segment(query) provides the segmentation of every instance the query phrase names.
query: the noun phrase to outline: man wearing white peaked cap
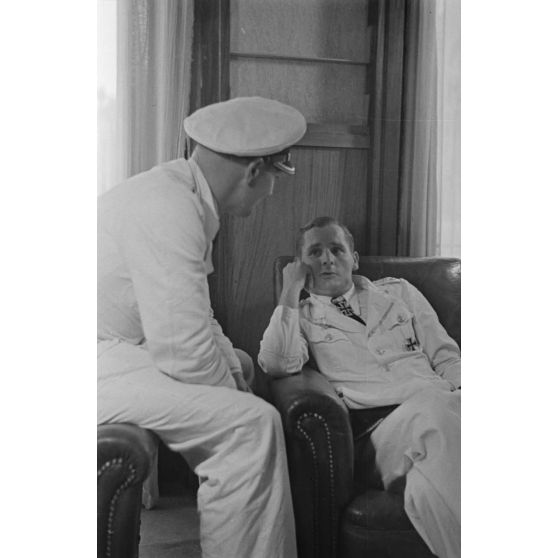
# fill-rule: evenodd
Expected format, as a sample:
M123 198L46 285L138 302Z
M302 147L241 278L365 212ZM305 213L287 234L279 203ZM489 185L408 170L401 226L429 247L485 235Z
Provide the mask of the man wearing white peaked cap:
M248 385L254 370L251 357L233 347L212 314L207 277L213 270L211 252L221 215L248 216L257 202L271 194L278 175L294 173L288 148L300 140L306 131L306 120L297 110L279 102L258 97L244 97L206 106L186 118L183 125L193 147L190 158L173 160L125 180L99 198L98 252L98 424L129 422L154 431L169 448L182 454L200 479L198 500L203 558L296 558L294 525L283 434L279 415L271 405L251 393Z

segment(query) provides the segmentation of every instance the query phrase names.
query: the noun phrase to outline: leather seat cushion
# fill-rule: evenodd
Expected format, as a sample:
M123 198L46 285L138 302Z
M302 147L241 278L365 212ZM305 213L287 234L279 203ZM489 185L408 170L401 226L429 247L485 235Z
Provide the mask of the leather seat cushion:
M349 504L346 509L344 514L345 522L372 530L413 530L413 527L408 518L404 510L403 503L403 495L381 490L370 489L355 497Z
M403 495L380 490L369 489L352 500L346 509L343 517L341 531L341 556L355 558L425 558L435 558L416 531L405 513L403 505Z

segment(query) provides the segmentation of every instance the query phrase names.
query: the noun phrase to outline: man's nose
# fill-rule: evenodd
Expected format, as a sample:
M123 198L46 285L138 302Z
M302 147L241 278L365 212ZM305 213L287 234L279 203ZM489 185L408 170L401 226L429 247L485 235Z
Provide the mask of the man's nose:
M330 250L329 249L325 249L322 253L322 264L331 264L333 260L333 256Z

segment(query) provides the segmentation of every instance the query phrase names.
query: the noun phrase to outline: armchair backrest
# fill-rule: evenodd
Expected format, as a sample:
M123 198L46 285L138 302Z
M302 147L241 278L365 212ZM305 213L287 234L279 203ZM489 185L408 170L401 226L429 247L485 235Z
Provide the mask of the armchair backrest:
M457 258L431 257L419 258L411 257L371 256L361 256L359 260L359 269L357 273L366 277L372 281L386 277L404 278L420 290L430 303L436 312L441 323L452 338L461 345L461 261ZM274 261L274 302L277 303L282 289L282 268L295 258L288 256L281 256Z

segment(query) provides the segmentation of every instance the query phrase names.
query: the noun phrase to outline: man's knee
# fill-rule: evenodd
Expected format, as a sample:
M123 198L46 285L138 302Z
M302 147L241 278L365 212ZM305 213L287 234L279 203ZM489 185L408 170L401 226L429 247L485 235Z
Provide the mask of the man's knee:
M251 422L262 427L275 429L281 427L281 419L277 409L263 399L253 396L254 401L251 406L249 416Z
M238 419L237 426L231 434L231 443L228 451L238 452L244 462L243 470L249 470L254 466L258 468L265 467L281 458L278 454L284 445L282 428L280 415L276 409L264 400L252 395L246 396L251 398L248 406L238 410L243 414Z
M460 407L459 398L454 392L444 391L436 389L427 389L421 391L405 402L405 406L410 410L414 408L418 412L425 413L437 417L444 418L446 414L459 414Z
M453 438L459 436L460 422L460 407L455 393L432 389L421 391L400 405L386 420L399 425L399 427L416 433L420 431L440 431Z

